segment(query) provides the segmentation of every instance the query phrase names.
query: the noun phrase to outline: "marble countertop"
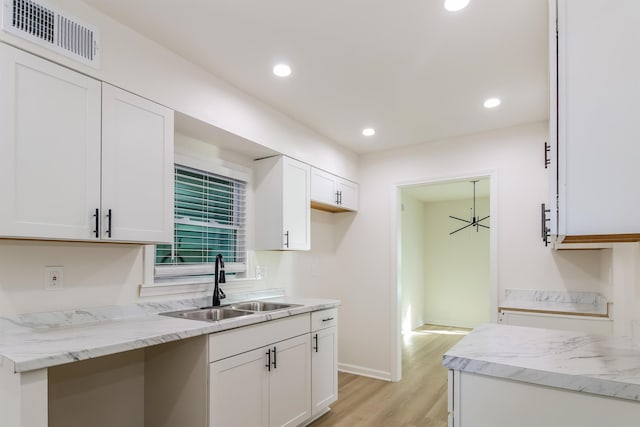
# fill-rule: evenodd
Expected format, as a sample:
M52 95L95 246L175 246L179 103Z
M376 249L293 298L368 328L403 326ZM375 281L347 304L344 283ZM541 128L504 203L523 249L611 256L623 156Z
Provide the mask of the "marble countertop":
M272 312L260 313L213 322L208 322L163 316L159 313L206 306L210 298L147 303L89 309L20 315L12 318L0 318L0 366L10 364L15 372L29 371L150 346L281 318L339 306L339 300L276 296L272 293L225 300L224 304L247 300L263 299L267 296L269 301L293 303L301 306Z
M491 324L487 324L478 327L447 352L443 358L443 364L446 368L456 370L563 389L637 401L640 401L640 347L634 344L630 338L593 335L577 332Z
M500 304L500 310L519 310L552 313L575 314L602 317L608 317L608 301L601 295L595 292L568 291L529 290L511 289L505 289L505 300Z

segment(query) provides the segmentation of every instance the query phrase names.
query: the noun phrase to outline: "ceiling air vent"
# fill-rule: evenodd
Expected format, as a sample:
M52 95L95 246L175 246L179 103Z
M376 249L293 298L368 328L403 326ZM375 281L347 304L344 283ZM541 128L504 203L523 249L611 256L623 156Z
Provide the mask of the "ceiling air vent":
M37 2L30 0L3 0L2 27L4 31L47 47L77 61L99 68L99 34L95 28L85 24L56 8L48 6L43 2Z

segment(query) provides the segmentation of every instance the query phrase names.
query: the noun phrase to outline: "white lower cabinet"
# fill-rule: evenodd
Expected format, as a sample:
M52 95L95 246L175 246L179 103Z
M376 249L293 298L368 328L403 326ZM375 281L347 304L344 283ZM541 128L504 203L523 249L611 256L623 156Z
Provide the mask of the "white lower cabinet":
M328 309L278 319L156 346L146 350L145 377L145 427L292 427L306 425L329 409L329 405L337 399L337 309Z
M310 417L310 383L309 336L307 334L211 363L210 368L210 427L243 426L296 426Z
M312 346L311 359L311 376L312 388L311 395L312 407L311 409L313 418L325 412L329 409L329 405L336 401L338 397L337 354L337 309L329 309L312 313L312 323L311 342Z
M253 427L263 426L268 427L298 426L311 417L311 359L310 316L309 313L272 321L211 335L209 340L210 378L209 406L210 416L209 427L227 427L232 426Z

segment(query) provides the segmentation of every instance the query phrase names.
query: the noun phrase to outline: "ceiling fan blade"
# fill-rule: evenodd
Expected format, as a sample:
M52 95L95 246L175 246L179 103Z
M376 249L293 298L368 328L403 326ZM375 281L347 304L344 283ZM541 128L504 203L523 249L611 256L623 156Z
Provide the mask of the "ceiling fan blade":
M473 222L463 219L453 216L449 216L450 218L465 222L470 224Z
M449 233L451 235L474 225L473 223L470 223L460 228Z
M491 229L489 228L491 227L477 223L476 224L477 227L482 227L487 229Z
M477 220L477 222L479 222L489 218L491 216L489 215L486 216L482 218Z

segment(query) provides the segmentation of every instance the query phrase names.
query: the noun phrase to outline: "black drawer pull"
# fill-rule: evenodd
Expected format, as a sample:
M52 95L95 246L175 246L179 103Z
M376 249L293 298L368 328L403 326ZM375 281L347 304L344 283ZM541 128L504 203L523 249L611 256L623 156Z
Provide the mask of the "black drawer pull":
M322 322L326 322L329 321L334 320L334 317L332 317L328 318L322 319Z

